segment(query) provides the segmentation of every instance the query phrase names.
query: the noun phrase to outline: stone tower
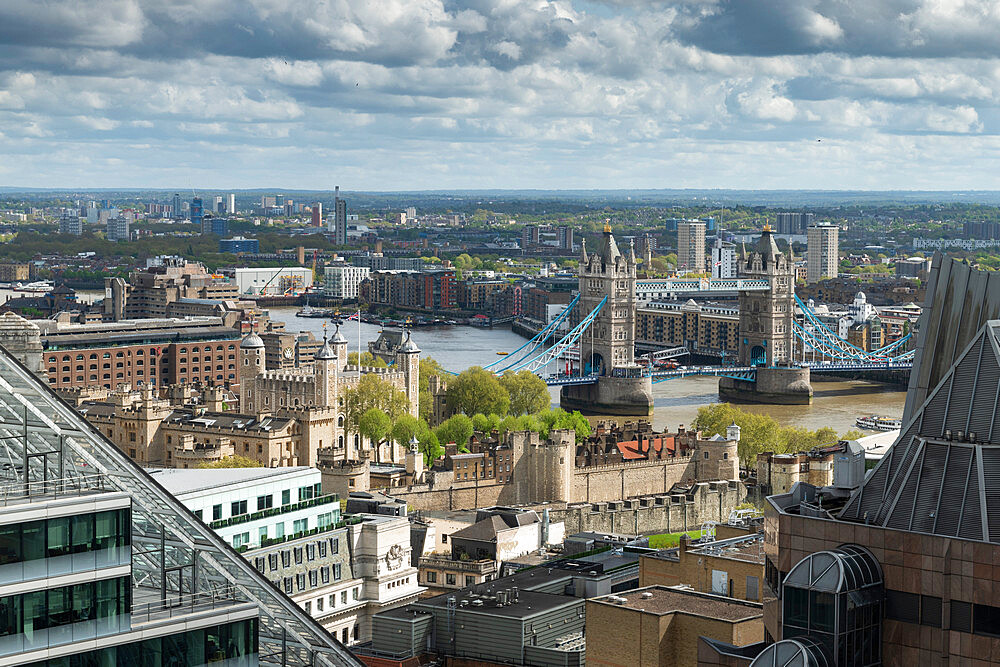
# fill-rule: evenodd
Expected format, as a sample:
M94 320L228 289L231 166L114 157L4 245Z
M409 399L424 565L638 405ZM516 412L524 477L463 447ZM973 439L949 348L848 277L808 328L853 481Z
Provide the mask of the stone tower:
M329 407L333 404L336 393L336 389L337 355L325 335L323 345L314 357L316 386L316 401L320 407Z
M243 338L240 344L240 352L239 373L241 393L240 400L240 411L248 414L257 412L255 401L256 397L253 392L254 381L265 369L265 348L263 340L256 332L251 331L248 335Z
M582 356L591 371L603 375L608 375L612 369L634 365L636 305L636 260L634 248L630 247L628 256L621 254L609 226L605 225L601 249L588 256L584 242L579 269L580 315L584 316L592 311L606 295L609 299L582 339L583 347Z
M346 368L348 359L348 341L345 336L341 333L339 324L338 324L332 337L329 342L336 356L337 360L336 366L338 371L342 371Z
M563 386L560 396L560 404L564 409L581 411L586 413L631 416L648 416L652 411L652 392L651 379L635 361L636 283L636 258L633 246L627 256L621 253L611 233L610 227L606 224L600 250L588 256L584 242L579 269L579 286L580 300L577 307L580 318L590 313L607 297L607 301L588 331L581 338L581 357L588 371L599 376L595 383Z
M405 341L401 344L396 353L395 363L398 369L404 373L405 383L405 393L409 402L409 413L414 417L419 417L419 356L420 350L412 340L411 334L408 330Z
M740 323L739 330L739 364L743 366L776 366L787 365L792 359L792 326L794 306L794 267L791 259L778 250L770 226L766 226L756 246L749 254L743 252L738 265L740 279L768 280L771 288L766 291L740 291L739 296Z
M770 226L765 226L757 246L749 253L743 251L737 266L740 279L769 281L768 290L741 290L739 294L740 323L738 360L739 365L756 367L753 379L739 379L731 377L721 377L719 383L720 398L728 401L783 404L810 404L813 392L808 367L793 366L794 262L790 249L787 257L777 249Z

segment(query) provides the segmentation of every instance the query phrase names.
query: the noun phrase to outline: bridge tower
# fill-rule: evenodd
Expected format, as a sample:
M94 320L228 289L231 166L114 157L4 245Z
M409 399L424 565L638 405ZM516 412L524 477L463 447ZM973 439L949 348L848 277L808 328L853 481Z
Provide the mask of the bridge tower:
M588 255L584 242L579 267L580 316L584 316L598 306L605 295L609 299L583 338L583 353L580 358L586 360L591 371L603 375L610 374L611 369L629 367L635 363L636 285L636 257L632 247L627 256L620 252L609 226L605 225L601 249Z
M794 404L809 404L812 397L809 368L793 366L793 330L795 270L791 246L787 256L778 249L770 226L765 226L759 241L750 253L743 252L738 264L739 277L748 280L767 280L770 286L768 290L740 290L739 295L740 317L738 359L739 365L756 367L754 381L722 377L719 384L720 397L735 402Z
M647 416L652 412L652 394L651 379L635 361L636 287L637 262L633 246L626 255L619 250L609 225L605 225L601 248L588 256L584 242L579 269L579 316L585 316L598 306L605 296L609 299L581 340L581 360L591 372L600 376L596 384L564 386L561 392L561 407L594 414Z
M794 309L794 266L790 246L787 258L777 247L770 227L766 226L756 247L748 254L744 252L738 263L739 278L754 280L768 280L771 289L764 291L739 291L739 364L745 366L770 366L787 365L792 356L792 324Z

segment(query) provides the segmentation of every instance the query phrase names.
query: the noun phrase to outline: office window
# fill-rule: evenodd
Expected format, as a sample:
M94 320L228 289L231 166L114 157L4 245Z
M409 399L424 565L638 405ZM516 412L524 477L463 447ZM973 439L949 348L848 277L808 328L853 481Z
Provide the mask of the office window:
M449 585L456 585L456 575L450 573L446 573L446 584Z
M465 576L465 586L471 586L475 584L476 583L475 578L474 576Z
M304 610L306 613L311 615L312 611L312 605L310 601L306 601L304 605Z
M310 570L308 574L309 584L312 588L318 585L318 575L317 570Z
M426 581L429 583L436 583L437 581L437 573L432 571L426 573Z
M259 542L263 543L268 538L268 534L267 527L265 526L258 529L259 535Z
M324 559L327 555L327 543L322 541L316 543L319 550L319 556Z
M259 511L272 508L273 504L273 494L258 496L256 500L256 507L257 511Z
M314 544L306 544L306 557L308 561L313 561L316 557L316 550Z
M290 550L282 550L281 555L282 567L289 567L291 563Z
M265 571L265 561L263 557L258 557L254 559L254 563L255 567L259 572L264 573Z
M329 583L330 579L330 568L327 566L325 566L320 569L320 577L323 584Z
M336 606L336 594L330 594L328 600L330 609L334 609Z
M276 553L268 554L268 564L271 571L278 569L278 556Z
M342 578L342 565L339 563L334 564L334 578L337 582Z
M200 520L203 520L203 510L199 509L200 510L196 510L192 513Z
M231 515L235 517L236 516L242 515L247 513L247 507L248 505L246 500L239 500L231 503Z
M308 530L308 521L307 517L302 519L296 520L293 523L293 534L304 532Z
M283 538L285 535L285 527L284 522L280 522L274 525L274 538L277 539Z
M332 555L339 553L339 538L330 538L329 542Z
M972 631L972 607L970 603L966 602L952 600L950 605L951 609L950 620L950 630L964 632L968 633Z
M359 596L360 590L358 587L356 587L352 589L353 599L355 600L359 600Z
M759 581L757 576L746 576L746 599L755 601L759 599Z
M322 612L324 609L324 599L319 597L316 601L316 606L317 612Z
M283 589L286 594L291 594L293 591L293 579L290 577L284 577L283 582Z
M296 564L301 564L303 560L303 551L301 547L293 547L294 560Z
M291 503L290 498L290 490L287 489L282 491L282 505L287 505Z
M930 627L940 628L942 621L942 603L941 598L933 596L921 595L921 624Z
M218 504L213 506L212 511L213 522L219 520L222 518L222 505Z
M306 586L306 579L304 573L300 573L296 575L296 584L299 591L305 590Z
M340 593L341 604L346 604L347 602L347 591L345 590Z
M1000 607L996 607L987 605L973 604L973 634L995 637L1000 637Z

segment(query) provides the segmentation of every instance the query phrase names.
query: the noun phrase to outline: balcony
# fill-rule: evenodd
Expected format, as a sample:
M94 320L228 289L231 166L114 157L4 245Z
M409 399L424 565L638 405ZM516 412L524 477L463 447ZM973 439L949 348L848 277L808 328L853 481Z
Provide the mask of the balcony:
M248 514L244 514L229 518L213 521L208 524L210 528L216 529L238 525L249 522L312 507L322 506L333 503L339 503L339 497L336 493L274 508L263 510Z

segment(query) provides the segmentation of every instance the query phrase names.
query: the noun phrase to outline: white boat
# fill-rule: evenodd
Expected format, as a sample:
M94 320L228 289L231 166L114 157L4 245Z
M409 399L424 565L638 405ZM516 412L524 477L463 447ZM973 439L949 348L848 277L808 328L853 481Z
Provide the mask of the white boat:
M896 430L901 428L901 420L882 416L871 415L856 418L856 425L860 428L867 430L884 431Z
M54 283L51 281L36 281L27 284L17 283L14 288L14 291L27 292L48 292L54 290Z

